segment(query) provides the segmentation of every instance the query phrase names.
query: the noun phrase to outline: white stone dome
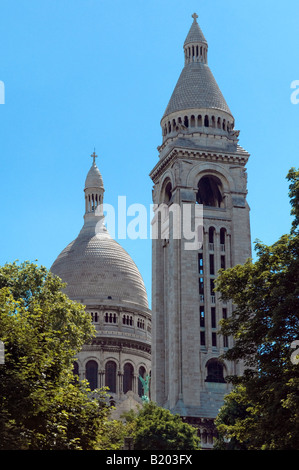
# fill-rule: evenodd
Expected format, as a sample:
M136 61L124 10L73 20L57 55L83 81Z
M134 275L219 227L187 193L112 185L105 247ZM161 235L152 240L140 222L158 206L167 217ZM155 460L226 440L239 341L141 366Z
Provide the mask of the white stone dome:
M77 238L73 241L62 251L53 264L51 268L52 273L60 277L67 285L64 292L73 300L89 306L105 305L130 307L148 311L148 299L143 280L136 265L128 253L111 237L103 223L103 198L104 188L102 176L95 162L96 155L93 153L93 163L87 175L85 182L85 206L84 225Z
M90 169L86 177L85 184L85 188L104 188L102 176L98 168L95 163L94 163Z
M65 248L56 259L51 268L52 273L58 276L67 284L65 292L71 299L87 305L107 304L130 306L137 308L148 309L148 300L144 282L136 265L130 256L110 235L106 230L102 229L96 233L94 221L87 221L76 239Z

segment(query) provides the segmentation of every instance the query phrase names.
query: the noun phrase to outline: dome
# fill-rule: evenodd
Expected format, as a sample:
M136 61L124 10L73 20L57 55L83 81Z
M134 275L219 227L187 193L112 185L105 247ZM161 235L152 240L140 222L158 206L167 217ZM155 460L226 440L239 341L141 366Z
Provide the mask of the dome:
M136 265L128 253L111 237L107 231L102 229L96 233L94 225L87 222L76 239L65 248L56 259L51 268L52 273L60 277L67 285L64 291L71 299L88 305L93 304L109 303L127 305L148 309L147 295L143 280Z
M104 188L102 176L98 168L94 162L87 175L85 182L85 188Z
M110 235L103 223L103 198L104 188L102 176L95 162L96 155L93 153L93 163L86 177L84 193L85 201L85 207L84 224L77 238L68 245L59 255L51 267L52 273L59 276L66 285L64 291L70 299L91 306L102 304L117 306L129 306L148 310L148 302L147 295L143 280L136 265L130 256Z

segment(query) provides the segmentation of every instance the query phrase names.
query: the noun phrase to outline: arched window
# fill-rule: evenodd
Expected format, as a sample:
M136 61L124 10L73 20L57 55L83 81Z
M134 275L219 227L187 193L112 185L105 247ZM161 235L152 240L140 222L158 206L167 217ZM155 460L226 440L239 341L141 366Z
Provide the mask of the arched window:
M98 386L98 365L96 361L92 360L91 360L87 362L86 367L86 378L89 383L91 391L97 388Z
M219 207L223 206L222 185L218 177L212 176L206 176L202 177L198 184L197 202L206 206L215 207Z
M172 195L172 185L170 180L169 180L165 183L164 184L164 190L162 194L162 202L166 204L170 202Z
M109 391L112 393L116 393L116 371L117 367L115 362L113 361L108 361L105 366L105 386L109 387Z
M210 227L209 230L209 244L213 244L214 243L214 239L215 229L214 227ZM211 248L213 248L212 246Z
M130 363L126 363L124 366L123 386L123 392L126 393L131 390L133 389L133 379L134 371L133 367Z
M226 230L225 228L221 228L220 231L220 244L222 248L222 251L225 251L225 244Z
M138 377L138 394L141 398L144 394L144 392L142 383L140 379ZM142 365L139 369L139 376L140 376L144 379L146 375L146 371L144 367Z
M215 358L211 359L207 362L207 377L205 381L208 382L225 383L224 374L224 370L222 362Z

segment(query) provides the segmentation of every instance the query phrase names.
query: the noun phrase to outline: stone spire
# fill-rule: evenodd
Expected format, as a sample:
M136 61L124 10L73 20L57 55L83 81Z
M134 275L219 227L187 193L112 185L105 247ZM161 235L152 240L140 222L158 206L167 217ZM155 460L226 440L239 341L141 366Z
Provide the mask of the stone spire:
M96 210L102 214L101 208L103 204L104 191L104 186L102 176L96 164L95 159L98 157L94 151L92 155L93 161L92 165L87 175L85 182L85 186L84 190L85 194L85 215L90 214L95 214Z
M197 22L198 15L195 12L192 16L193 22L184 43L185 65L191 62L200 62L207 63L207 54L208 44Z
M162 118L161 123L163 138L163 143L174 138L179 134L193 134L195 133L204 135L209 134L222 135L223 137L231 139L231 133L234 128L234 118L218 85L208 64L208 44L197 22L198 15L195 13L192 15L193 21L184 43L184 66Z

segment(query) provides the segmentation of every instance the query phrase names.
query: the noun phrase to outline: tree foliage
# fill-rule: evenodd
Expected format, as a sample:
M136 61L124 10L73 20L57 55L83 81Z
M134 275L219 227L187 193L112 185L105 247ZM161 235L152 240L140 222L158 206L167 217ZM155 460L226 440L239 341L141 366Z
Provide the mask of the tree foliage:
M144 404L137 414L131 413L126 414L127 421L131 424L131 434L134 440L134 449L139 450L199 450L200 446L200 442L195 428L188 424L183 422L181 416L172 414L169 410L159 407L153 402L149 402Z
M88 384L74 380L72 371L74 357L84 344L88 343L94 335L94 329L89 316L82 305L72 302L62 291L63 283L43 267L39 267L32 263L26 262L21 264L11 263L0 268L0 338L5 344L5 364L0 365L0 449L94 449L98 443L98 436L110 410L105 403L105 393L100 391L96 398L91 396Z
M236 387L232 394L226 401L225 407L218 416L217 424L220 435L250 449L299 449L299 400L298 396L299 374L298 360L294 360L294 346L299 346L299 236L298 228L299 216L299 171L292 168L288 174L291 214L295 216L290 234L281 236L271 247L257 241L254 246L258 257L254 263L250 259L243 265L238 265L220 273L217 282L217 288L223 300L232 300L234 307L231 317L222 321L221 331L222 335L233 335L235 344L225 355L226 359L244 361L245 371L244 376L230 378ZM240 415L231 413L233 404L240 406Z

